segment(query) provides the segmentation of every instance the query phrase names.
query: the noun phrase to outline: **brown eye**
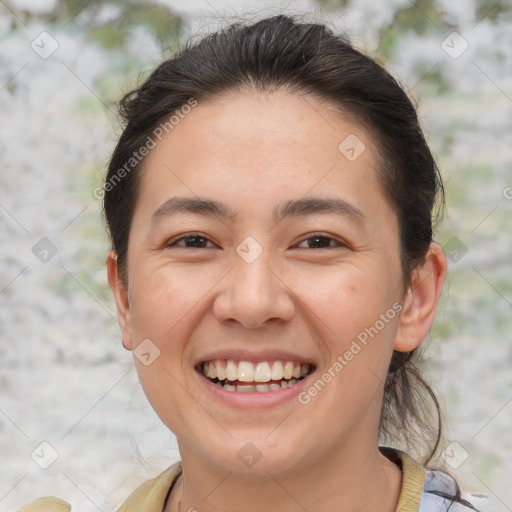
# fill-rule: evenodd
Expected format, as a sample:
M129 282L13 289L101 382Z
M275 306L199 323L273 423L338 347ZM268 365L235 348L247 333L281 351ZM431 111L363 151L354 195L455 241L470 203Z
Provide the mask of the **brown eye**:
M202 236L198 234L188 234L190 235L180 237L169 242L165 247L177 247L192 248L192 249L199 248L205 248L207 243L211 243L207 238Z
M303 240L299 245L299 246L305 242L309 243L307 249L323 248L342 247L346 245L331 237L324 235L320 234L316 234ZM334 245L331 244L334 243Z

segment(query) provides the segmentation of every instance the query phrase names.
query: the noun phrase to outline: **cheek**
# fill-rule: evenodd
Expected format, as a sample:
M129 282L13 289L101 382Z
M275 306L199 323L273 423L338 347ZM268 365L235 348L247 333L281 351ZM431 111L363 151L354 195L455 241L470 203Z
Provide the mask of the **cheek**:
M341 386L344 390L342 401L351 407L359 407L354 400L357 395L361 400L364 395L367 401L378 390L386 375L397 327L399 302L393 288L386 288L367 267L361 268L352 266L344 272L338 271L315 281L319 286L313 290L309 285L310 293L308 305L320 321L315 321L321 337L321 343L327 347L328 359L325 367L331 375L325 375L325 379L336 381L335 387ZM348 387L357 394L345 394Z
M189 397L184 390L187 385L187 369L184 363L186 358L187 342L193 328L192 316L194 307L198 307L201 299L204 295L206 285L176 269L172 272L163 267L158 268L152 265L149 258L144 261L141 257L137 267L137 274L131 276L131 296L132 326L135 345L141 345L133 353L140 382L148 400L159 417L173 432L182 434L180 427L187 423L184 413L187 409ZM149 365L143 356L143 352L149 352L151 360Z
M150 258L140 258L137 273L132 278L131 308L132 314L132 329L135 345L147 339L156 346L157 359L148 366L139 361L135 352L138 374L148 398L157 411L165 411L165 405L159 404L160 399L168 395L168 390L175 390L171 394L179 403L181 386L186 385L189 376L190 355L193 345L189 342L208 307L208 294L219 280L219 275L224 275L211 267L201 269L199 265L192 268L153 263Z
M176 266L171 270L170 266L158 266L151 265L151 261L141 261L139 265L137 275L133 276L133 288L131 296L132 322L135 330L140 335L148 337L153 336L157 339L163 341L169 338L175 338L175 331L180 330L187 322L187 318L194 309L199 306L206 293L214 282L210 283L205 274L199 276L196 268L193 273L183 267Z
M325 322L327 328L335 335L346 341L356 337L362 329L372 324L391 306L393 294L391 290L386 288L371 268L351 264L329 272L318 272L317 276L312 279L310 274L305 274L301 277L297 276L294 282L302 285L300 295L307 297L308 305L317 313L319 318Z

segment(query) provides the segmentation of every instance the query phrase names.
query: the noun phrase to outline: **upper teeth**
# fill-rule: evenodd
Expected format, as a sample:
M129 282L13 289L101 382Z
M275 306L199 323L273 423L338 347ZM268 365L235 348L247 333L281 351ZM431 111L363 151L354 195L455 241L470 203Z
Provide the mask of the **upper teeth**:
M212 379L217 378L221 381L223 380L249 382L268 382L272 380L278 380L305 377L308 373L310 368L310 364L299 364L291 361L283 362L279 361L254 363L245 361L221 360L215 360L203 363L202 368L203 374L207 377Z

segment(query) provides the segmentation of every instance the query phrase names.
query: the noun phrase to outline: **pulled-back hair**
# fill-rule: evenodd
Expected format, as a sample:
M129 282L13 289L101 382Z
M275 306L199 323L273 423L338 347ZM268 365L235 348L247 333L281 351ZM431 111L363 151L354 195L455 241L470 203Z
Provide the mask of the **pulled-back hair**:
M419 124L415 106L393 76L374 60L354 48L345 35L336 35L324 24L299 22L291 16L278 15L250 24L238 22L205 37L196 43L188 43L171 58L161 63L140 87L126 94L120 103L120 111L126 125L110 160L105 186L104 213L110 234L113 248L117 254L121 278L127 283L127 252L130 228L137 196L143 160L136 162L112 187L113 180L137 151L147 143L148 138L160 124L192 101L200 102L227 93L281 90L315 96L362 125L374 137L380 156L378 175L385 195L397 215L399 225L400 251L404 295L409 287L414 270L423 262L433 238L433 225L444 204L444 193L440 174ZM419 353L417 349L410 352L394 351L386 378L380 426L381 439L385 442L398 443L424 454L424 464L428 463L435 454L442 438L442 414L434 392L421 375ZM461 501L458 485L455 500ZM418 441L426 445L418 449Z

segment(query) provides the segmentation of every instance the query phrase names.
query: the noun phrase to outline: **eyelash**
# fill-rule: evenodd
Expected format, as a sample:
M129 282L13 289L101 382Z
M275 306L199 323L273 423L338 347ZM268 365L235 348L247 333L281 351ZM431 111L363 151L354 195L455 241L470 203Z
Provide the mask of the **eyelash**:
M196 239L201 239L210 242L207 237L204 236L199 233L192 233L182 236L168 242L166 245L167 248L178 247L182 247L185 249L200 249L205 247L194 247L178 246L177 243L185 240ZM306 241L314 239L323 239L335 242L340 247L348 247L345 243L332 237L322 233L313 233L306 238L302 239L299 243L300 244ZM331 246L327 247L321 247L316 249L329 249L336 248L336 246ZM306 249L307 250L313 248L301 248L302 250Z

